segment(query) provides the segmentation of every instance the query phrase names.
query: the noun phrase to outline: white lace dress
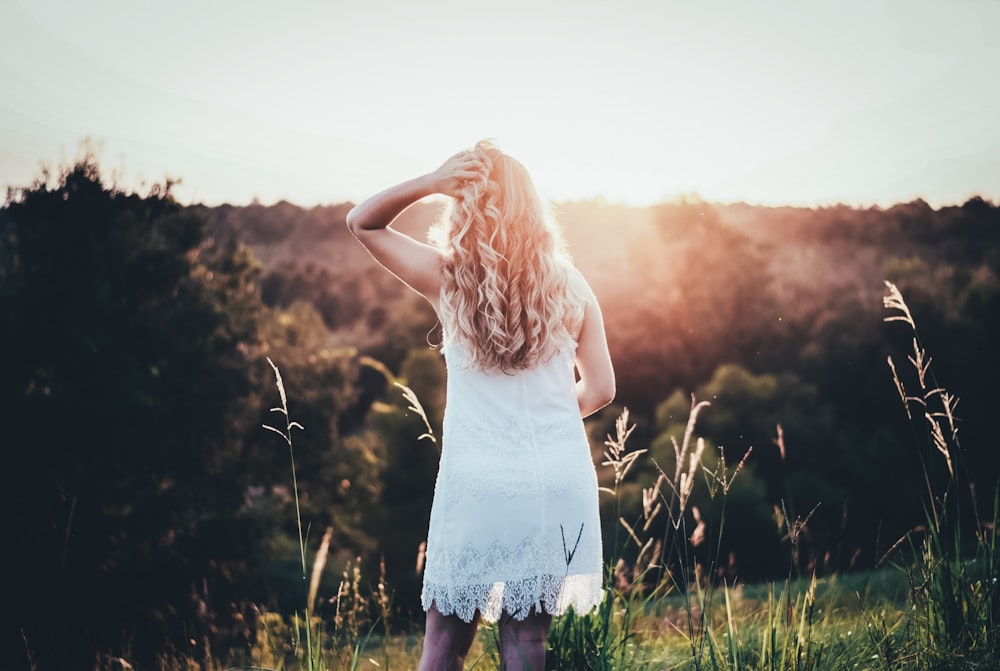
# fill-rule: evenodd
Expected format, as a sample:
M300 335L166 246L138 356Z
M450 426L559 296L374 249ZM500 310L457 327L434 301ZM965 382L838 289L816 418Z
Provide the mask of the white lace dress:
M511 375L484 372L468 367L465 353L452 342L444 346L448 375L441 457L430 518L422 598L424 610L435 604L438 610L470 622L478 609L485 621L496 621L503 611L521 620L534 608L557 616L572 606L577 613L588 611L602 600L602 552L596 476L576 398L572 352L561 352L537 368Z

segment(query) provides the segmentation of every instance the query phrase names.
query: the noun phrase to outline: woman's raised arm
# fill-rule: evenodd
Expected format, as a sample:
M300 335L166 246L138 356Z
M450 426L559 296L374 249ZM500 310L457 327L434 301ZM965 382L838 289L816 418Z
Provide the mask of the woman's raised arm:
M436 194L454 196L468 180L478 178L483 168L479 160L469 152L461 152L450 158L436 170L384 190L355 207L347 215L346 222L349 229L379 263L407 285L422 295L436 307L440 284L440 251L390 228L391 223L409 206L426 196Z

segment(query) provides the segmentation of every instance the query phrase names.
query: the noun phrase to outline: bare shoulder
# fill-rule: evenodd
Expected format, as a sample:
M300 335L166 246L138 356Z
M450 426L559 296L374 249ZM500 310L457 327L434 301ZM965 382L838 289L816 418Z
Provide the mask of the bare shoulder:
M565 264L567 275L567 281L570 292L576 296L581 302L587 304L596 303L596 297L589 283L581 271L573 264L567 261Z

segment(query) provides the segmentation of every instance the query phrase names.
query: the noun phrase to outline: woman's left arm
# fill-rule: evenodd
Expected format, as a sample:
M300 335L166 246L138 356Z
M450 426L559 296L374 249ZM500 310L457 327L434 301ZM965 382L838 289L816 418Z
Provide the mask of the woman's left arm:
M436 248L418 241L391 228L391 223L408 207L422 198L433 194L456 195L467 180L478 177L482 168L480 162L470 152L459 152L435 171L412 179L385 190L355 207L348 213L346 222L349 229L379 263L403 282L422 295L436 307L440 284L440 253Z
M616 393L616 384L613 366L609 351L601 309L593 292L587 287L589 296L580 333L578 339L576 366L579 377L576 386L577 397L581 416L586 417L612 402Z

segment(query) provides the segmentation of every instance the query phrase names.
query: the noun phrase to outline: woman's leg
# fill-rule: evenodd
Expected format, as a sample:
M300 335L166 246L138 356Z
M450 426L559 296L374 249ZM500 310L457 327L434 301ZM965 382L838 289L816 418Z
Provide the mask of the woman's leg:
M499 630L500 642L501 671L544 671L548 632L551 622L551 615L533 611L521 621L505 613L501 618Z
M479 617L478 610L471 623L465 622L455 615L442 615L433 603L426 614L426 626L421 659L417 671L460 671L464 668L465 658L475 638Z

